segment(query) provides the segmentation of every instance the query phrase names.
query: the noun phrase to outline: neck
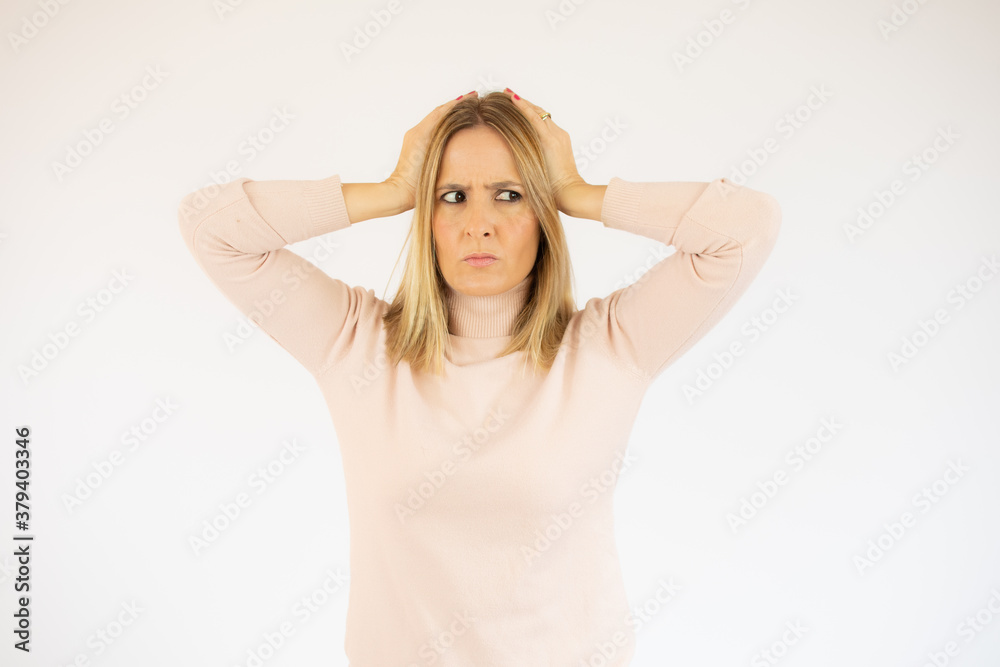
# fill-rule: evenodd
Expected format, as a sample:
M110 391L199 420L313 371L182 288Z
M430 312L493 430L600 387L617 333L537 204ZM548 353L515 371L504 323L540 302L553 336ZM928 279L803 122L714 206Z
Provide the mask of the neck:
M517 317L530 296L533 274L529 274L521 282L504 292L495 295L477 296L466 295L446 284L446 300L449 322L449 333L456 336L472 338L481 338L504 337L512 335L513 327Z

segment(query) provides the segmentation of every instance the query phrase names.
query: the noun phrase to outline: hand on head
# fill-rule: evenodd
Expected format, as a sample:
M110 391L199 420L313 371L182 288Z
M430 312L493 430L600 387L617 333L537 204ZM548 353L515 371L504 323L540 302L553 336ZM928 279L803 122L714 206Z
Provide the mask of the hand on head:
M415 206L417 184L432 131L441 117L446 114L461 98L478 94L476 90L439 105L418 123L404 134L403 143L397 166L385 182L394 185L399 191L401 200L406 204L407 211Z
M547 171L558 209L565 212L566 194L573 186L586 183L578 172L569 134L555 123L551 116L542 118L546 111L507 88L503 91L508 94L515 105L533 125L541 143ZM397 166L385 182L394 186L407 211L415 206L417 184L431 133L441 117L463 98L479 94L476 90L440 105L404 134L403 143Z
M504 92L509 94L515 105L529 120L535 129L541 142L547 171L559 211L567 211L563 200L570 187L585 182L578 172L568 132L556 124L551 115L543 119L547 112L542 108L519 96L507 87Z

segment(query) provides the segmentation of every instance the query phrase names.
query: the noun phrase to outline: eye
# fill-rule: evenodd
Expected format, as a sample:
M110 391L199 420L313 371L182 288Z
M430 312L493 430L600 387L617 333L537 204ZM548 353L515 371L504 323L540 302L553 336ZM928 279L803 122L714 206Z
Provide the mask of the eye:
M462 203L465 199L465 194L461 191L450 191L441 196L441 200L447 203L453 204ZM519 192L511 190L503 190L500 194L508 194L509 197L500 200L512 203L520 201L523 197ZM448 198L451 195L456 195L456 197L461 197L461 199L454 201Z

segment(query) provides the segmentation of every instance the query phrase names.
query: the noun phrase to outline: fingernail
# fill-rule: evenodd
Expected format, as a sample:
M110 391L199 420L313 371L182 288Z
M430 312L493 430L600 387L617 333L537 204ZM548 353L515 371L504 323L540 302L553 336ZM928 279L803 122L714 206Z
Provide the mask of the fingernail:
M520 100L521 99L515 92L513 95L514 99Z
M463 96L464 98L464 95L461 95L454 99L458 100L462 99Z

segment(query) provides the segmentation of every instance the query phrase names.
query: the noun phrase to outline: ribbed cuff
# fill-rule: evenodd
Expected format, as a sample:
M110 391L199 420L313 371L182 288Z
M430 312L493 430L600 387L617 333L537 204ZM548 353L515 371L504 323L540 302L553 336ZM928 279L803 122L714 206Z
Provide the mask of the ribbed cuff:
M342 190L339 173L328 178L312 181L302 188L311 225L314 231L323 233L351 226Z
M614 176L610 181L606 189L601 212L601 222L606 226L621 229L633 226L638 220L639 212L643 191L643 183L627 181Z

